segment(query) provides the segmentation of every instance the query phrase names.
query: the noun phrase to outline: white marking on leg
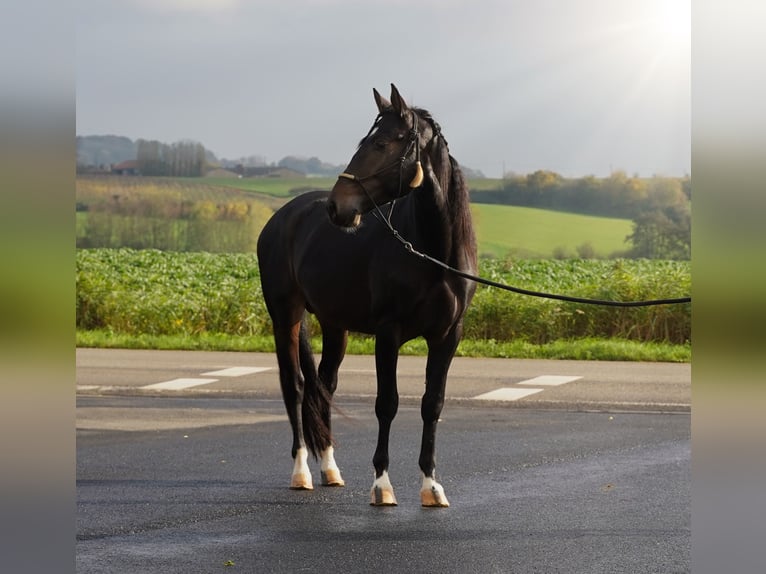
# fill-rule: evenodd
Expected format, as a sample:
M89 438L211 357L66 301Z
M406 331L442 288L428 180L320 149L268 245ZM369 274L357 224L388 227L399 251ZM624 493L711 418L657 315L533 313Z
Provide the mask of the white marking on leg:
M433 478L424 475L420 492L422 505L429 507L448 507L449 503L447 499L442 486Z
M371 490L371 505L382 506L392 506L397 504L392 485L387 471L383 471L380 477L375 478Z
M345 484L343 480L339 469L334 458L334 448L330 446L322 452L320 465L321 473L322 485L327 486L344 486Z
M313 484L311 474L307 462L308 456L308 452L305 447L301 447L297 451L295 456L290 488L292 489L309 490L313 490Z

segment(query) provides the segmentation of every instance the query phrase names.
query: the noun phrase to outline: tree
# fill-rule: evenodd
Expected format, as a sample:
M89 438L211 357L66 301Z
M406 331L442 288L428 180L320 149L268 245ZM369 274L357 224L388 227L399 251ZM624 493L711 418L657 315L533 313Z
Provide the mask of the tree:
M139 139L137 142L137 166L140 173L147 176L152 176L165 175L164 170L164 163L161 151L162 144L158 141L154 140L147 140Z
M633 233L626 238L633 246L631 253L634 257L640 257L660 259L672 259L685 260L691 258L691 212L689 204L674 204L658 209L644 211L634 219L633 228Z
M152 176L197 177L204 175L207 162L207 156L205 148L200 143L189 140L180 141L169 145L153 140L149 141L138 139L137 157L138 169L143 175Z

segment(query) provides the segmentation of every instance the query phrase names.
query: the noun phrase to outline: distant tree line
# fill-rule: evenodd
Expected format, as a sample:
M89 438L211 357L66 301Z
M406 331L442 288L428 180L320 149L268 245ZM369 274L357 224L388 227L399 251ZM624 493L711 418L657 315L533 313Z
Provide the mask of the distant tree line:
M286 168L309 175L327 176L331 177L336 175L344 170L345 166L339 165L335 165L322 161L316 157L312 157L308 158L296 156L284 156L277 164L278 167Z
M136 142L124 136L106 135L94 135L92 136L76 136L76 143L77 165L79 172L89 167L108 169L111 165L136 158L137 147Z
M629 177L622 171L616 171L606 178L597 178L590 176L574 179L565 178L555 172L540 170L530 174L505 176L499 189L473 191L470 198L475 202L523 206L585 214L633 219L633 233L626 238L633 245L627 256L667 259L689 259L691 255L691 180L688 176L683 178L661 177L657 176L650 178Z
M167 144L154 140L148 140L138 139L137 144L137 169L142 175L151 176L198 177L204 175L207 166L206 151L201 143L188 140L181 141L171 144Z

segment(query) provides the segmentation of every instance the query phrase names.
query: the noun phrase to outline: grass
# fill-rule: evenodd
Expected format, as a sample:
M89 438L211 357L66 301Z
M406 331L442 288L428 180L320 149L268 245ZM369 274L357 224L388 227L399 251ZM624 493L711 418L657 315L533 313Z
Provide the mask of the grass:
M293 190L298 189L306 190L311 189L331 189L336 180L336 177L271 178L267 177L247 178L221 178L211 177L200 180L208 185L264 194L284 198L290 197Z
M180 348L272 351L271 323L262 297L257 259L251 254L176 253L153 250L109 249L90 249L77 251L76 298L77 341L79 345L149 348ZM566 304L511 294L481 285L463 321L465 338L460 353L471 356L583 358L613 360L686 360L690 357L691 319L690 305L621 309ZM479 275L529 289L613 300L631 300L688 295L691 281L689 263L664 261L512 261L482 260ZM374 350L369 338L354 336L348 352L366 354ZM418 339L405 345L404 353L425 354L424 341ZM314 318L308 323L312 334L320 334Z
M146 233L146 227L161 233L163 227L172 226L180 205L193 204L192 210L200 211L212 207L244 202L262 204L264 210L275 210L289 199L295 189L319 188L330 189L334 178L157 178L94 176L79 176L76 181L76 197L78 204L88 207L91 213L79 212L77 216L77 238L79 246L100 247L135 246L185 250L181 243L176 246L153 241L154 233ZM633 230L629 220L571 214L531 208L490 204L472 204L480 255L504 258L510 253L525 258L557 258L579 255L603 258L626 249L625 237ZM204 241L189 240L201 250L220 251L211 244L221 232L217 230L208 233ZM470 180L469 184L476 189L496 185L498 180ZM146 221L150 215L162 217L156 221ZM260 229L264 216L254 227ZM136 233L137 237L126 237L126 233ZM225 249L231 250L231 242L225 243ZM185 220L178 229L186 230Z
M337 178L333 177L310 177L284 178L276 177L272 178L266 177L239 178L227 177L207 177L200 180L208 185L228 188L250 192L254 192L281 197L289 197L293 189L322 189L327 190L331 189ZM501 184L503 180L492 178L469 179L468 184L469 188L480 191L497 189ZM177 178L182 182L188 182L189 178Z
M581 360L669 362L691 362L691 346L665 343L651 343L617 339L584 338L586 339L559 340L543 344L535 344L525 341L463 340L458 349L456 356L471 357L532 359ZM241 336L218 333L200 333L196 335L162 335L117 333L104 330L92 330L76 332L76 343L77 347L177 350L230 351L274 353L273 337L265 335ZM346 353L353 355L374 355L374 338L351 335ZM428 351L423 339L415 339L402 346L401 355L424 356ZM314 337L311 342L315 353L321 353L321 337Z
M631 220L590 216L523 207L473 203L472 210L480 254L503 258L511 251L527 257L545 258L557 254L561 256L574 256L578 247L590 250L587 256L604 258L616 252L625 251L628 246L624 240L632 231Z

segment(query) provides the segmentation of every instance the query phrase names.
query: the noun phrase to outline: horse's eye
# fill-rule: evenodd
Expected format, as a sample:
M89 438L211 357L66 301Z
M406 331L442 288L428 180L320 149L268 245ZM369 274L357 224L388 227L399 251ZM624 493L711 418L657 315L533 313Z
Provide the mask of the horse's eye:
M397 133L396 139L399 141L404 140L405 136L405 134L403 133L399 133L398 135Z
M374 140L374 144L376 148L381 149L385 149L387 142L385 139L379 138Z

